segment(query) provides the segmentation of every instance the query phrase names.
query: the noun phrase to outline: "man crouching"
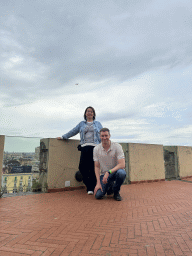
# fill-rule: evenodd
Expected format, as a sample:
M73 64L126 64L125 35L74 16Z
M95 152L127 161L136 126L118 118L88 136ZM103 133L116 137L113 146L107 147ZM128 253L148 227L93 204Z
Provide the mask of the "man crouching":
M100 133L101 143L94 148L93 156L95 165L95 171L97 182L94 190L94 194L97 199L102 199L105 194L114 194L114 199L118 201L123 200L119 193L120 188L124 181L126 176L125 167L125 158L124 153L122 147L119 143L112 142L110 139L110 132L108 128L101 128ZM101 175L99 174L101 169Z

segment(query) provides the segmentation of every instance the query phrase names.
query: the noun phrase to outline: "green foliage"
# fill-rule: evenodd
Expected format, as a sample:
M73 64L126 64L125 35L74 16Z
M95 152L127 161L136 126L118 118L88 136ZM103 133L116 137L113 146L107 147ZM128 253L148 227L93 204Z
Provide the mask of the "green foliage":
M34 180L32 186L32 191L41 191L42 185L38 182Z
M48 183L46 182L44 182L44 188L47 189L48 189Z
M5 190L6 189L1 187L0 190L0 199L4 193Z

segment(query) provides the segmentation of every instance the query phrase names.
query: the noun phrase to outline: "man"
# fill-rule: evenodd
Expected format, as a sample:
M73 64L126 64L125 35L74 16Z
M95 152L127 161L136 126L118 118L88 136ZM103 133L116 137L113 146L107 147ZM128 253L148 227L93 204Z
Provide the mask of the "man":
M124 181L126 176L125 167L125 159L123 150L120 144L110 141L110 132L108 128L101 128L100 133L101 143L94 148L93 156L95 164L95 171L97 182L94 190L94 194L97 199L102 199L106 192L108 195L114 193L114 200L121 201L122 199L119 193L120 188ZM99 174L101 169L101 175Z

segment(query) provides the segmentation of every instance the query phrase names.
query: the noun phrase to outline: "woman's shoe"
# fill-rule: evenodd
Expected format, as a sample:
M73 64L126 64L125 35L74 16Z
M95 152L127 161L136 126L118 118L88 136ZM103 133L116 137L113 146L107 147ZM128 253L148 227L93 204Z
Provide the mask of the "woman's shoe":
M88 191L87 194L89 195L93 195L93 191Z

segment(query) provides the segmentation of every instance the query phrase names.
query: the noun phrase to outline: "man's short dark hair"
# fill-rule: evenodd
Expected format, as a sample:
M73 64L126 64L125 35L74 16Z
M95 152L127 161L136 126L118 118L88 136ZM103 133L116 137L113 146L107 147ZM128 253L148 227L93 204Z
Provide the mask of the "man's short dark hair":
M103 128L100 130L100 134L102 132L106 132L107 131L110 135L110 130L107 128Z

